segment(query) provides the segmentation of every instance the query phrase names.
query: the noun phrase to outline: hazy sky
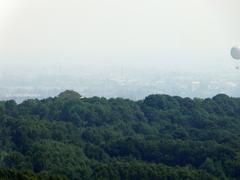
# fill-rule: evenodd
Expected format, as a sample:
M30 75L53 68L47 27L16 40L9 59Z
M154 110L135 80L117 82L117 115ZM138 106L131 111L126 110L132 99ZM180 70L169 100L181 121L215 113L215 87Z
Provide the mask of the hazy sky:
M213 68L223 71L232 68L231 58L229 54L230 49L233 45L240 44L240 1L238 0L84 0L0 0L0 70L11 70L22 69L25 65L25 70L37 67L69 64L80 69L82 64L94 66L98 67L108 65L122 65L127 66L163 68L167 70L176 70L174 71L191 70L206 71Z

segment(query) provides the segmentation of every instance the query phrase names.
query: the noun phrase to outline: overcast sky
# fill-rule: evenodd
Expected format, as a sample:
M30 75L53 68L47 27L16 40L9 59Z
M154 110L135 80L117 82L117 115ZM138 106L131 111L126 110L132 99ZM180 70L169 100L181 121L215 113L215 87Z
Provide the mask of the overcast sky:
M230 49L233 45L240 44L240 1L238 0L0 0L0 70L6 70L13 71L24 68L28 70L44 66L54 66L55 64L68 65L79 68L84 64L97 67L108 65L122 65L127 66L163 68L167 70L183 71L196 70L206 71L213 68L223 71L232 68L232 62L229 53Z

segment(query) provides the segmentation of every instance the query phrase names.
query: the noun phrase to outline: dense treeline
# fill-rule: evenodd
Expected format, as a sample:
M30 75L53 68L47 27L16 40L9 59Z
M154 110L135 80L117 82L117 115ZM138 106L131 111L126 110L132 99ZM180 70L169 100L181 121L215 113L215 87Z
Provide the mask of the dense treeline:
M206 99L195 99L176 97L165 95L151 95L138 102L120 98L108 99L96 97L84 98L74 91L66 91L55 97L42 100L28 100L18 105L14 100L0 102L0 164L2 168L0 172L0 178L5 179L112 179L240 179L240 98L232 98L222 94Z

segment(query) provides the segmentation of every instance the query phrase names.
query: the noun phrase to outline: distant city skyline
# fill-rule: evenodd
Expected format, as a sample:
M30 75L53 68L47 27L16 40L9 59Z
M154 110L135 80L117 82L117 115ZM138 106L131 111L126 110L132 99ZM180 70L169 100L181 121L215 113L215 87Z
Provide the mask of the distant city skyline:
M130 74L127 72L122 74L120 69L119 72L111 73L100 73L98 72L89 74L67 75L51 72L51 74L42 73L37 75L35 74L22 74L13 75L11 74L3 74L0 78L0 100L4 100L15 99L18 103L27 99L36 98L40 99L57 96L59 93L68 89L79 92L82 96L86 97L99 96L99 97L112 98L120 97L135 100L140 100L151 94L166 94L176 96L195 98L203 98L212 97L219 93L223 93L235 97L240 97L240 84L238 78L238 74L230 72L219 75L215 73L202 75L200 77L198 73L179 73L169 72L167 73L154 71L145 74L141 71L135 71Z

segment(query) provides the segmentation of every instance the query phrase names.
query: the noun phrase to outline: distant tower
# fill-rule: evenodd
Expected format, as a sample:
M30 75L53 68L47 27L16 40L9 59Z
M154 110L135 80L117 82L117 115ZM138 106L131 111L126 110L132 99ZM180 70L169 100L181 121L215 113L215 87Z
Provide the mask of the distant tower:
M123 64L122 66L121 64L121 72L120 77L122 81L124 77L124 75Z
M58 67L58 72L61 76L62 72L62 66L59 62Z

